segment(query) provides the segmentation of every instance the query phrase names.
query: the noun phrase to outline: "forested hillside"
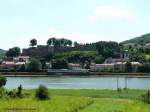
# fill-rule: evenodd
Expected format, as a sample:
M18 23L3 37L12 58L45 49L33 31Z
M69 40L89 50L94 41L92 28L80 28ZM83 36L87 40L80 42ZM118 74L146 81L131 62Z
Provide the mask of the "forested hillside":
M145 45L149 43L150 43L150 33L146 34L145 34L139 37L138 37L128 40L121 42L124 44L134 44L135 45L136 44L141 45Z
M6 51L1 49L0 50L0 59L4 56Z

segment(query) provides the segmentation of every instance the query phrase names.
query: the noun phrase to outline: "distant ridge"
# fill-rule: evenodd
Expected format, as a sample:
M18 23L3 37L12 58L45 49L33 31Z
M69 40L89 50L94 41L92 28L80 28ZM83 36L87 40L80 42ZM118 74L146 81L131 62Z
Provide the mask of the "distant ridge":
M6 51L2 49L0 49L0 59L5 55Z
M128 45L129 44L130 45L131 44L135 45L136 44L144 46L145 45L150 43L150 33L146 34L145 34L139 37L138 37L128 40L122 42L120 43Z

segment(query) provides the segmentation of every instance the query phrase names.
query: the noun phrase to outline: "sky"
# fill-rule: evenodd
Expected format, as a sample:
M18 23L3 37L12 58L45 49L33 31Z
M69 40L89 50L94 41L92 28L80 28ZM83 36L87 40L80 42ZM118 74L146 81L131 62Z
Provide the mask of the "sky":
M29 43L31 39L36 38L39 45L45 45L47 40L52 37L63 38L71 39L73 41L77 41L80 43L87 43L99 41L103 40L104 41L115 41L119 42L136 37L142 35L146 33L150 33L150 12L149 14L150 9L149 4L150 4L150 0L0 0L0 48L7 50L9 48L18 46L22 48L26 48L29 47Z

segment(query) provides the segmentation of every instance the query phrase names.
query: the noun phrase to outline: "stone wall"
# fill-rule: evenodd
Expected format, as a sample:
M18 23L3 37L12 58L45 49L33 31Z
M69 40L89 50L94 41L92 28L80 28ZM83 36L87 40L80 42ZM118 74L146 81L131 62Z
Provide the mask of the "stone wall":
M75 47L65 46L60 46L56 47L50 46L45 46L39 45L36 47L32 47L25 49L22 50L22 55L24 56L37 57L41 57L45 56L50 52L56 53L60 53L74 51L78 51L91 50L89 48L84 45L80 45Z

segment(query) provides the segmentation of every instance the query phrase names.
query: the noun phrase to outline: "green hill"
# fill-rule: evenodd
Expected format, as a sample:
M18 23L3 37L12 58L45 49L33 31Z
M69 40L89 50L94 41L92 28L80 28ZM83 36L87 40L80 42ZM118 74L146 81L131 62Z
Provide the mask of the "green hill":
M129 40L123 41L122 43L127 45L130 44L137 45L135 44L141 45L142 45L142 46L147 44L150 43L150 33L146 34L145 34L139 37L134 38Z
M0 59L5 55L6 51L2 49L0 49Z

